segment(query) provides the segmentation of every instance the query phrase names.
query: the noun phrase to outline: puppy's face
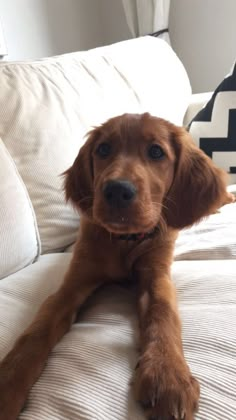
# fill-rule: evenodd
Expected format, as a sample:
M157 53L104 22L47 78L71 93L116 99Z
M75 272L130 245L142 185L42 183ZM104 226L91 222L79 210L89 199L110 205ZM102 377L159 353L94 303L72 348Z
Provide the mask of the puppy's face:
M94 182L93 207L92 215L95 221L110 231L116 233L133 233L150 231L159 221L163 205L163 200L173 181L175 162L175 154L171 144L170 134L165 124L159 122L144 114L143 116L135 115L131 118L127 115L111 120L103 126L98 134L92 151L93 173Z
M110 232L122 234L131 233L148 232L160 222L164 222L176 228L187 226L215 209L224 200L225 186L221 171L215 167L210 159L194 146L189 136L184 129L175 126L164 120L145 114L127 114L114 118L92 131L87 141L80 151L78 156L73 165L66 173L66 193L67 199L71 199L76 207L96 223L102 226Z

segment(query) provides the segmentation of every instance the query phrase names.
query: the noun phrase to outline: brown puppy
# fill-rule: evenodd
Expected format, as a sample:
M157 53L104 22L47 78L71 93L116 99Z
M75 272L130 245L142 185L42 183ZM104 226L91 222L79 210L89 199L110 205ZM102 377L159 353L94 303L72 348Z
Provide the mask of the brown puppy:
M190 225L213 212L229 199L226 189L224 173L214 165L210 159L194 145L188 133L183 129L161 119L153 117L146 113L141 115L126 114L112 119L90 133L88 140L81 149L73 165L66 173L65 187L66 196L81 213L81 225L71 264L60 289L46 300L39 310L35 320L16 342L13 348L0 364L0 420L15 420L24 404L30 389L39 376L53 347L69 329L76 313L91 293L104 283L132 278L137 283L138 295L138 314L140 322L140 356L135 375L135 392L137 400L143 404L149 419L178 419L192 420L198 404L199 394L199 384L192 376L184 357L181 338L181 326L178 313L175 293L170 274L174 246L178 230Z

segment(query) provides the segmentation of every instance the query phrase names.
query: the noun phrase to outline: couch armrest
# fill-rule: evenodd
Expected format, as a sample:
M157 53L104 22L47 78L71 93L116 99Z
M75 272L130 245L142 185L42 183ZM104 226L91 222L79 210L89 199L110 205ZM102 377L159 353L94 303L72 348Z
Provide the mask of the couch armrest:
M195 115L201 110L210 99L212 95L212 92L207 92L203 93L193 94L191 97L189 105L187 109L184 117L183 124L185 126L187 126Z

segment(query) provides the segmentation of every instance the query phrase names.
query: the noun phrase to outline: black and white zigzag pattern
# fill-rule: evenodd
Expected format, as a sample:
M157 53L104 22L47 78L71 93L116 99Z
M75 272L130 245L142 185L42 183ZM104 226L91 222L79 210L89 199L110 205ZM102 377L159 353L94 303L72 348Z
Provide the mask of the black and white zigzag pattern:
M231 73L225 78L215 91L211 99L203 109L195 116L190 125L189 130L192 136L201 149L219 165L229 172L233 172L236 168L236 62Z

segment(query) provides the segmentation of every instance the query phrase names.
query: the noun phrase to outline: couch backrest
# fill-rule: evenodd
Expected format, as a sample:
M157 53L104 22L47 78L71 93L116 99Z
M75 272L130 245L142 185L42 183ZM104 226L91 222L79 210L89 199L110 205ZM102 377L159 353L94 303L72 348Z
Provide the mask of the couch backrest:
M189 80L184 67L171 48L165 41L150 37L144 37L84 52L73 53L32 62L4 63L0 64L0 135L11 155L27 188L35 210L42 244L43 253L62 249L75 240L79 219L70 206L65 203L60 174L71 165L84 141L84 135L92 126L100 124L110 117L127 112L141 113L146 111L181 125L191 94Z

